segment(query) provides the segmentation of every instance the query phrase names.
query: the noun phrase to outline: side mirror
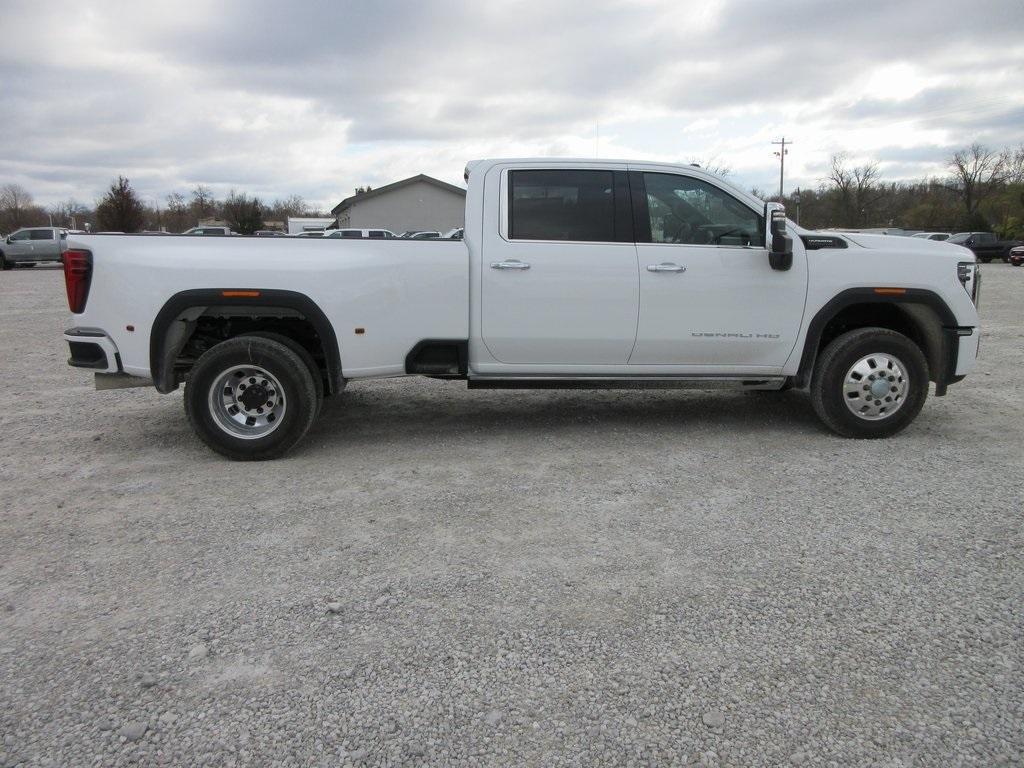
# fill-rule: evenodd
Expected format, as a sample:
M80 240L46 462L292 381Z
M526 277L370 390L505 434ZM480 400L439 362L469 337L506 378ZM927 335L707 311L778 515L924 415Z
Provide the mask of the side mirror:
M8 235L5 240L6 244L11 244L12 240L10 235Z
M784 206L778 203L765 203L766 241L768 245L770 267L775 270L784 271L791 269L793 258L792 238L788 237L785 210Z

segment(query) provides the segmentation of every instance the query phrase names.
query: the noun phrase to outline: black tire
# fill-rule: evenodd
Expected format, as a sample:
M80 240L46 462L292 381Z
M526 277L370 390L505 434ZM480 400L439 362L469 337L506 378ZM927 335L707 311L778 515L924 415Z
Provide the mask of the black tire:
M927 362L920 348L906 336L888 329L874 327L853 330L834 339L822 352L816 361L810 388L812 405L817 415L830 430L844 437L866 439L883 438L898 433L915 419L923 406L928 394L929 372ZM899 403L889 415L881 414L874 420L869 420L854 413L848 404L845 384L847 375L858 362L875 355L895 357L904 368L904 376L897 380L889 379L894 387L904 386L903 396L895 396ZM861 404L868 396L857 393L849 399ZM875 400L884 409L893 408L882 400ZM869 386L868 378L864 377L865 386Z
M269 460L283 455L303 438L316 418L318 392L314 376L303 359L287 345L271 339L254 336L240 336L217 344L199 358L188 377L184 398L185 411L196 434L211 449L234 460ZM229 433L221 423L212 389L223 375L234 367L257 366L278 381L280 401L287 404L273 430L262 436L246 438Z
M1015 267L1017 267L1021 266L1024 262L1018 261L1011 261L1011 265Z
M316 391L317 417L321 412L325 394L323 376L311 354L298 342L282 334L266 331L255 331L247 334L249 336L269 339L287 346L302 359L312 375Z
M0 253L0 270L7 271L12 269L12 264L8 262L2 253Z

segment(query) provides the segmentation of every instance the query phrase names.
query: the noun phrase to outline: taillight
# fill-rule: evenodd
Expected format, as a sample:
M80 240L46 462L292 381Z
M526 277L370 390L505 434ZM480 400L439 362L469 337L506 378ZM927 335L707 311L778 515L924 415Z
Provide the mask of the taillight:
M69 308L72 313L78 314L84 311L89 291L91 275L91 255L88 251L71 249L63 252L63 265Z

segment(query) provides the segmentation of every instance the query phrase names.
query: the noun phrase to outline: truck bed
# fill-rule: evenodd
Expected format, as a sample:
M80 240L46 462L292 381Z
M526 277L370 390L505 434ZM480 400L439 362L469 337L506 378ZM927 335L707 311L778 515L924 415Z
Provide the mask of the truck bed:
M85 312L75 318L79 328L103 328L116 344L126 373L150 377L150 336L153 320L173 295L188 290L284 290L305 294L320 307L336 330L344 378L384 377L404 373L405 357L414 345L423 339L465 339L468 335L469 254L463 241L352 240L328 238L269 238L247 237L207 238L190 236L82 235L73 237L68 246L92 252L93 265L89 298Z

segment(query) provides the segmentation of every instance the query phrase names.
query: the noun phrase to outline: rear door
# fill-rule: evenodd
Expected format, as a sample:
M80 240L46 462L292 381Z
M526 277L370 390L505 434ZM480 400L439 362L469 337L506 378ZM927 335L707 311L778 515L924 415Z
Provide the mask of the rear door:
M512 365L603 365L626 364L635 341L639 299L637 263L625 166L602 168L515 168L500 170L499 232L489 235L482 252L481 334L488 351L500 363Z
M41 260L48 259L56 259L59 255L59 243L56 238L56 234L57 230L50 228L39 228L31 230L32 252L33 258Z

